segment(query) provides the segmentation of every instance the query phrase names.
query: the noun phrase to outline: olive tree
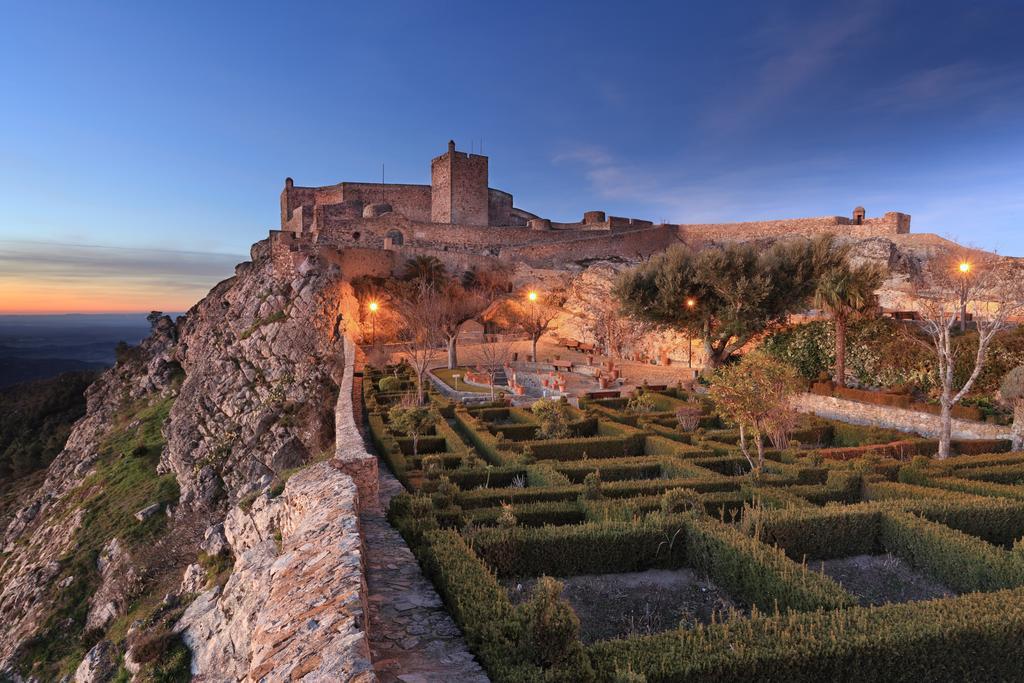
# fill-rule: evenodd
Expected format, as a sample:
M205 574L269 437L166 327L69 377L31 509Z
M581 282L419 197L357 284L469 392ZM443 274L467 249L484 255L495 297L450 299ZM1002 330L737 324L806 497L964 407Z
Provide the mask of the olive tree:
M841 263L842 258L830 236L814 240L800 239L779 242L766 250L747 244L732 244L695 251L684 245L676 245L618 276L613 292L625 312L640 319L678 330L703 342L708 371L720 365L755 337L774 325L784 322L789 314L805 307L813 294L819 274Z

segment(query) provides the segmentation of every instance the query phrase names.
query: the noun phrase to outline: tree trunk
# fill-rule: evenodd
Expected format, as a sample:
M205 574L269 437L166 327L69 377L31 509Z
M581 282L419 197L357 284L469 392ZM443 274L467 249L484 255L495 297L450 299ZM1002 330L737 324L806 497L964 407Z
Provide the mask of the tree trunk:
M1013 421L1011 429L1012 439L1011 450L1018 451L1024 448L1024 399L1019 399L1014 402L1013 411Z
M755 435L755 439L758 455L758 464L757 469L759 474L763 471L764 461L764 441L761 434L758 431Z
M952 405L945 395L941 401L939 450L937 456L940 459L948 458L950 454L951 436L951 411Z
M424 377L423 373L417 373L417 397L418 405L423 405L425 401L425 396L423 383L424 381Z
M746 438L745 429L743 424L739 424L739 434L740 438L739 443L741 451L753 470L755 468L754 463L749 454Z
M458 366L457 359L457 335L454 335L448 338L448 369L454 369Z
M539 361L537 354L537 345L539 337L536 336L531 337L532 345L532 361L537 364Z
M413 457L417 457L418 453L418 432L414 431L412 435L413 445Z
M847 323L845 315L836 313L834 317L835 335L835 359L834 370L835 374L834 381L841 387L845 387L845 363L846 345Z

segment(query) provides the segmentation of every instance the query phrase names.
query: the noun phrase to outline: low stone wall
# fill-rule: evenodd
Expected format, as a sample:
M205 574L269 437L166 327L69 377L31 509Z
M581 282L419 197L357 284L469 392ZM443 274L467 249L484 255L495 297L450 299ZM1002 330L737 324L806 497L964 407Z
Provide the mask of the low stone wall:
M918 434L929 437L938 437L940 430L940 416L929 413L887 406L883 406L826 396L805 393L794 398L793 405L796 410L807 413L812 413L824 418L835 419L855 424L866 425L874 425ZM959 419L952 419L952 437L959 439L1011 439L1010 427Z
M324 462L305 468L289 479L282 495L272 499L264 492L247 511L235 507L224 522L224 534L236 558L231 576L222 589L218 586L199 595L189 606L175 627L193 653L192 668L193 680L204 681L375 681L366 631L368 608L358 510L358 492L352 479Z
M335 456L331 461L331 465L352 477L358 487L361 510L378 510L380 505L379 499L378 464L377 458L366 450L362 436L355 422L353 410L353 401L362 399L353 395L353 382L356 351L355 345L349 337L344 336L344 363L335 412Z

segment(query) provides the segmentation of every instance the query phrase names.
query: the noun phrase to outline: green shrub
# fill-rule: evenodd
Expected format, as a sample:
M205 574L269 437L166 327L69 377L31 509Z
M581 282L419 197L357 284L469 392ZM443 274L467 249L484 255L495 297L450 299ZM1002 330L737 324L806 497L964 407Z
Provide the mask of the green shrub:
M601 486L602 481L601 476L599 471L593 471L584 478L582 495L585 500L598 500L603 498Z
M396 392L401 390L403 386L402 380L400 378L393 375L386 375L377 382L378 389L382 392Z
M558 676L567 680L585 680L592 677L593 673L579 638L580 628L579 619L568 602L561 598L563 584L547 576L540 578L535 585L530 598L520 609L524 627L523 654L535 664L545 669L553 669L559 672Z

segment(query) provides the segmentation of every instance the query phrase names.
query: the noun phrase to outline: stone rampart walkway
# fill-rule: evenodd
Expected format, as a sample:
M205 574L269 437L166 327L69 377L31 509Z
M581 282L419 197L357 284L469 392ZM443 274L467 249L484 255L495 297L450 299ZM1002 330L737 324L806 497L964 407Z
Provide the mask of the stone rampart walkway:
M489 680L470 652L460 631L451 618L431 583L422 573L414 556L398 532L386 521L383 511L364 511L361 515L361 526L364 537L365 570L368 587L370 620L369 632L372 658L378 678L382 682L427 683L457 681L461 683L485 683ZM380 490L381 508L386 509L391 497L402 491L404 487L382 466L380 474Z

